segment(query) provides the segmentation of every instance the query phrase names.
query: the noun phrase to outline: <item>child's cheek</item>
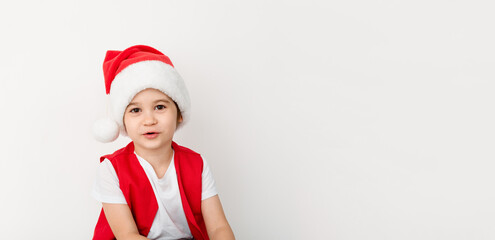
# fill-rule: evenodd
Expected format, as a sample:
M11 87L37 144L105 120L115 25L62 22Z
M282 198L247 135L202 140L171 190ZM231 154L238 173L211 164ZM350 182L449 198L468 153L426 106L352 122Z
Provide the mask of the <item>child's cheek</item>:
M127 113L125 113L123 119L123 125L124 129L128 134L127 123L126 124L127 120L126 122L127 117Z

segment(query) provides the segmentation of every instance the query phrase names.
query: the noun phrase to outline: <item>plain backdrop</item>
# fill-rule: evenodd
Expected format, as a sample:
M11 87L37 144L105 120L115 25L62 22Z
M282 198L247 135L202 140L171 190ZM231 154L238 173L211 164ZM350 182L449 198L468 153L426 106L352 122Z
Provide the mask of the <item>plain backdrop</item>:
M121 50L136 44L151 45L169 56L188 87L192 102L192 120L174 136L175 141L200 153L211 165L226 215L238 239L294 239L371 240L495 239L495 151L494 75L495 54L494 1L431 0L425 1L361 0L339 1L290 0L212 1L36 1L1 1L0 6L0 131L1 135L0 184L0 231L3 239L90 239L101 207L90 195L100 157L126 145L130 139L120 138L111 144L102 144L92 138L91 129L94 121L105 116L106 106L102 65L106 49Z

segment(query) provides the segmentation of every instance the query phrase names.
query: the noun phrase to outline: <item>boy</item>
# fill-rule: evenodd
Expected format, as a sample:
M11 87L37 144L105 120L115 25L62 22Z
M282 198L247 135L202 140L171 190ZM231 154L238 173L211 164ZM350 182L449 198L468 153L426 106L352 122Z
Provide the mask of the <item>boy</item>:
M110 118L98 122L94 129L95 137L102 142L109 142L114 140L121 134L129 136L132 141L125 147L112 154L101 157L99 169L93 193L94 198L102 202L102 210L94 232L94 239L235 239L225 216L215 188L215 185L207 164L198 153L179 145L172 140L176 129L182 127L189 118L190 102L188 93L182 78L175 70L169 58L157 50L148 46L136 45L121 51L108 51L103 64L106 92L110 96L111 114Z

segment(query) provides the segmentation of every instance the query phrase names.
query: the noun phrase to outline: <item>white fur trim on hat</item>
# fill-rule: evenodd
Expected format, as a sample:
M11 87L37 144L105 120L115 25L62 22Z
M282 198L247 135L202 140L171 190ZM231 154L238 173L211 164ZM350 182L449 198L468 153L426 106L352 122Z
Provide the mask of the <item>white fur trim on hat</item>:
M123 117L127 106L139 92L148 88L153 88L161 91L167 95L176 102L181 112L183 120L177 127L177 130L186 123L190 117L190 98L184 82L182 78L172 66L161 61L155 60L148 60L135 63L130 65L117 74L111 84L110 97L111 113L112 117L118 125L122 134L126 135L125 129L123 125Z

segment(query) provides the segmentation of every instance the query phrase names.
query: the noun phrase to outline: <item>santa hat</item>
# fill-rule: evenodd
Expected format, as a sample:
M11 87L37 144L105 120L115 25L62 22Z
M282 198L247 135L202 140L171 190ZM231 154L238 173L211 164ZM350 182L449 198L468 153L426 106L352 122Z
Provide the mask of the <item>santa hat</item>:
M111 50L107 51L103 65L103 69L105 81L106 93L109 97L109 116L96 122L93 129L94 137L101 142L110 142L116 140L119 134L126 135L125 129L123 123L123 118L125 110L136 94L145 89L150 88L160 90L176 102L182 115L183 121L177 125L177 130L181 127L189 120L190 114L190 99L187 89L183 80L176 70L168 57L159 51L151 47L142 45L137 45L128 48L122 51L115 51Z

